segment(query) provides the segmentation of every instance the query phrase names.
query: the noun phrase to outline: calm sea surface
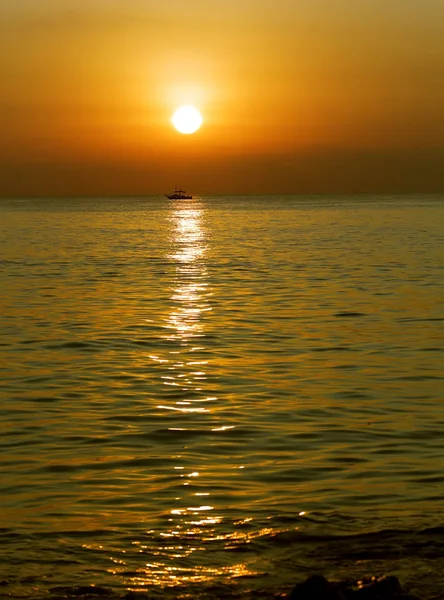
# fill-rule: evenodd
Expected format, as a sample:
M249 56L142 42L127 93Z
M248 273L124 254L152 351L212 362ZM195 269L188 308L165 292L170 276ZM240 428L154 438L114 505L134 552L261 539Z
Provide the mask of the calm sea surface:
M178 202L160 198L24 199L0 200L1 279L0 368L0 506L0 595L38 598L55 587L93 584L117 591L152 589L166 597L185 592L204 597L255 590L284 591L313 571L335 578L358 578L370 574L394 573L414 591L433 595L444 583L444 196L338 196L210 197Z

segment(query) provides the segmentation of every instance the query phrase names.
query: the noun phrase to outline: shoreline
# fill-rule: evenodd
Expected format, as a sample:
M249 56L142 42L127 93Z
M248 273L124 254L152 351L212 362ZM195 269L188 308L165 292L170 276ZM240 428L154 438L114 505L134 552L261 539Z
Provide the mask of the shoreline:
M187 586L178 586L170 589L152 587L144 590L131 590L120 593L106 587L91 585L67 586L58 586L48 589L45 594L43 590L32 595L13 595L7 592L9 582L1 580L0 585L7 594L0 593L0 598L31 600L40 600L44 597L48 600L120 600L144 600L150 598L167 598L188 599L209 598L214 599L233 598L242 598L246 600L272 598L276 600L444 600L444 592L430 596L422 595L418 596L402 585L395 575L389 575L381 577L374 576L355 581L339 581L329 580L320 574L314 574L302 581L296 582L293 588L289 590L245 590L236 592L223 585L215 585L206 589L204 593L197 591L193 585Z

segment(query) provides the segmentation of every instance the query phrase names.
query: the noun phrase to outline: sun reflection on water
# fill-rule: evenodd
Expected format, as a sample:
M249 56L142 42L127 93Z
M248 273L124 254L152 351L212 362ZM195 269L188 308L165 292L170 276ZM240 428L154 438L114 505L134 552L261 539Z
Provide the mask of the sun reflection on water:
M171 473L177 482L172 493L170 509L162 515L160 528L146 532L146 539L133 542L133 550L143 562L136 570L128 571L128 556L115 561L112 572L122 577L130 590L144 589L149 585L168 587L183 584L209 582L217 577L234 578L257 573L243 563L227 566L225 559L220 566L208 559L208 553L215 549L229 550L240 544L248 544L255 537L261 536L265 531L240 531L236 525L227 521L212 500L212 490L205 486L205 476L212 468L204 457L197 458L185 449L192 446L192 435L197 431L219 436L236 427L221 420L222 410L219 399L214 393L214 385L211 381L211 360L206 360L207 330L211 312L211 289L206 261L209 243L204 220L205 206L200 200L171 202L169 218L171 225L171 251L167 256L173 269L173 277L171 283L170 310L162 322L164 349L151 354L150 358L160 372L159 380L161 401L156 407L168 422L166 429L173 436L191 433L190 446L184 446L184 451L171 457L175 462ZM209 566L202 566L202 558L195 554L205 554Z
M218 544L230 551L240 545L248 544L258 537L273 535L277 532L270 528L263 528L257 531L245 532L237 530L227 534L217 533L215 528L222 520L221 516L196 518L197 507L191 507L181 512L183 526L174 525L168 532L160 533L157 542L151 539L149 543L133 542L134 550L147 558L143 566L133 571L127 571L126 559L112 559L115 566L110 570L116 575L121 575L127 588L133 591L142 590L148 586L173 587L191 583L212 583L216 578L233 579L245 576L259 575L259 572L247 563L215 565L208 566L202 565L199 558L194 565L190 560L193 554L212 551L210 544ZM214 507L202 506L198 510L209 510ZM241 522L246 523L252 519L247 518Z
M189 360L189 354L205 349L205 346L192 345L196 338L205 338L203 313L210 311L208 274L205 261L208 243L203 220L204 207L200 201L196 199L190 202L173 202L170 207L171 237L172 252L167 256L173 264L175 271L171 288L171 309L161 326L165 329L164 339L175 344L168 354L168 358L151 355L152 360L160 364L167 362L169 373L161 376L163 386L177 388L177 395L184 391L184 397L179 397L173 402L159 404L157 408L162 411L173 411L184 414L207 413L211 410L201 404L218 400L213 396L206 397L202 393L202 385L207 379L206 360ZM170 427L169 431L184 431L183 427Z
M172 219L174 226L174 239L175 251L168 257L176 262L176 282L171 299L176 305L170 314L165 325L169 331L168 340L179 340L185 342L202 334L203 326L201 319L202 313L211 309L207 301L208 276L206 267L203 260L207 249L206 235L202 224L203 214L202 206L197 201L193 201L193 205L179 205L173 208Z
M211 582L214 578L222 576L232 578L236 577L256 575L258 573L250 570L244 565L227 566L216 568L211 568L198 565L193 567L188 567L166 566L161 562L147 563L147 571L149 568L150 578L148 579L144 571L128 578L126 584L131 591L144 591L148 585L155 585L163 587L173 587L185 584Z

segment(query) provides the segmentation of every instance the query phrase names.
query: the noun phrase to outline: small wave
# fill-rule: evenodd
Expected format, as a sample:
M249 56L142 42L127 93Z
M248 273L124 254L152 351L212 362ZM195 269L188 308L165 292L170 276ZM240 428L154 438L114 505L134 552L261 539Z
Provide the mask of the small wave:
M326 347L320 347L312 348L313 353L314 352L348 352L352 351L355 352L356 350L355 348L348 346L328 346Z

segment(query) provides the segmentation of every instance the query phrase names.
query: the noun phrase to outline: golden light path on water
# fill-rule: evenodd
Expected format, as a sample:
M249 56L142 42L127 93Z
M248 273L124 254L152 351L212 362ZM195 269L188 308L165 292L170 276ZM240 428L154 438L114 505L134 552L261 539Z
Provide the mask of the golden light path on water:
M205 337L205 313L211 311L208 269L205 260L209 244L204 224L204 205L200 200L176 201L171 204L172 246L175 250L167 256L175 265L175 275L171 298L171 309L163 325L165 332L164 339L177 344L166 356L150 355L153 361L167 365L169 374L161 376L163 384L184 392L184 398L158 405L156 409L189 415L196 412L209 417L217 397L205 395L203 387L208 378L207 368L208 360L193 360L193 354L206 349L203 345ZM232 525L227 525L228 534L215 529L223 522L223 516L217 513L217 506L211 505L211 492L198 491L187 495L196 499L181 508L171 507L167 529L159 533L153 530L146 533L153 535L148 544L138 541L132 543L141 552L157 558L146 563L145 567L125 578L126 585L132 590L142 590L151 585L167 587L191 583L208 583L220 576L230 578L258 574L244 563L212 566L207 555L205 561L211 566L202 565L200 559L190 563L189 556L196 553L209 554L212 542L230 549L236 543L248 543L251 539L269 534L272 530L268 528L253 532L241 532L236 527L252 520L248 517ZM181 482L181 487L187 489L191 482L202 476L198 471L180 464L181 454L172 456L180 462L173 468ZM214 432L221 432L234 428L233 424L212 426L210 420L204 425ZM172 431L186 431L186 426L168 427ZM185 494L174 499L181 502L187 499Z

